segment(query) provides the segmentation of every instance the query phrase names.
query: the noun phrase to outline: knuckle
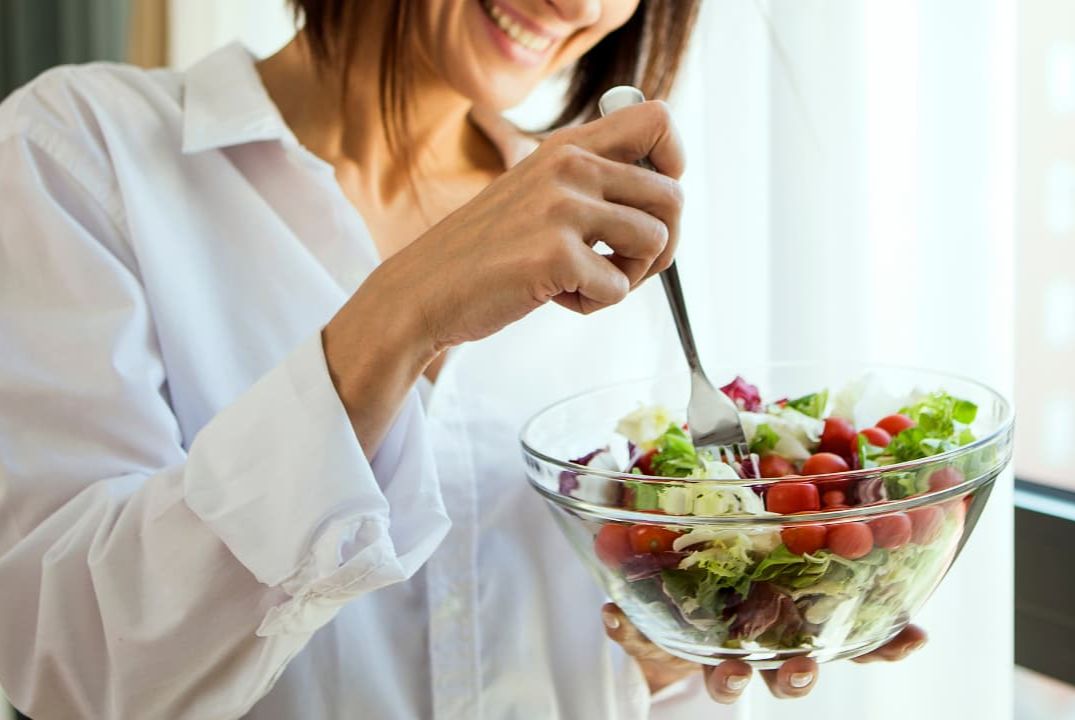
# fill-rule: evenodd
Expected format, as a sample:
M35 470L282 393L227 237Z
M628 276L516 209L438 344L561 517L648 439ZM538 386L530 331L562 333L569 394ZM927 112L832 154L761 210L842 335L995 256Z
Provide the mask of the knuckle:
M685 198L684 192L681 183L675 180L669 180L667 184L668 203L676 215L680 214L684 206Z
M578 200L571 192L561 188L550 192L546 203L545 210L547 221L558 226L562 225L574 216L578 202Z
M550 151L567 144L572 143L577 133L577 128L573 127L565 127L556 130L549 134L541 144L541 148L546 148Z
M572 233L564 231L556 234L553 241L548 247L547 260L551 267L563 269L573 265L576 249L576 241Z
M650 254L655 257L662 253L667 246L669 239L669 230L667 225L663 221L655 220L650 223L649 234L647 241Z
M570 143L566 143L555 148L552 153L552 161L554 172L560 177L576 179L585 174L590 164L587 153L577 145Z
M655 127L663 130L672 126L672 114L669 106L664 100L655 100L646 103L650 118Z
M670 252L666 252L659 257L654 265L655 268L659 273L669 269L672 265L674 261L674 254Z

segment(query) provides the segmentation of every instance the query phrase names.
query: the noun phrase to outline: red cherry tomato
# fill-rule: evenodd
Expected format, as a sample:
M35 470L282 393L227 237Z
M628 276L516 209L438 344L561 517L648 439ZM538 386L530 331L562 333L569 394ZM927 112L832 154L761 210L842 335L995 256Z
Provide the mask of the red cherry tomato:
M835 489L824 491L821 496L822 507L827 508L831 508L835 506L845 506L846 502L846 495L842 490Z
M962 472L954 467L943 467L931 473L928 482L930 491L941 491L960 484L964 481L964 476Z
M912 542L921 545L927 544L935 540L939 532L943 518L943 513L941 509L935 506L927 506L911 510L907 513L912 525L912 533L911 538Z
M965 526L966 517L970 507L971 496L967 496L947 503L945 511L950 516L954 518L959 532L961 535Z
M628 533L631 549L637 554L664 552L673 550L673 542L678 537L679 533L660 526L640 524L629 527Z
M626 560L634 554L628 534L628 526L610 523L602 526L595 537L594 544L595 553L602 563L614 570L619 569Z
M819 452L834 453L840 455L845 454L856 435L853 425L845 419L837 417L830 417L825 419L824 429L820 441Z
M795 470L792 463L783 457L776 455L766 455L760 459L759 466L760 474L762 478L773 478L782 477L794 474Z
M821 452L811 456L805 462L802 468L803 475L817 475L844 472L849 470L849 466L845 459L837 454L829 452Z
M910 518L905 513L894 513L873 519L868 524L873 534L874 542L877 547L888 549L895 549L904 545L911 539L912 531L912 524Z
M865 436L867 442L871 445L882 448L886 447L891 443L892 439L891 435L883 429L878 427L864 429L859 434ZM852 452L858 452L857 442L852 448Z
M869 527L862 523L854 522L829 526L827 534L827 545L835 553L849 559L858 559L868 554L873 548L873 535Z
M645 475L654 475L652 464L653 459L657 452L657 448L655 448L648 451L639 457L635 463L635 466Z
M904 430L914 426L915 422L906 415L898 414L895 414L884 417L875 425L886 432L892 437L897 435Z
M766 508L771 512L782 514L790 514L805 511L815 511L820 509L820 501L816 486L807 482L780 482L770 487L766 492Z
M801 526L787 527L781 530L781 539L790 552L799 555L816 552L825 546L826 534L826 528L822 525L805 525Z

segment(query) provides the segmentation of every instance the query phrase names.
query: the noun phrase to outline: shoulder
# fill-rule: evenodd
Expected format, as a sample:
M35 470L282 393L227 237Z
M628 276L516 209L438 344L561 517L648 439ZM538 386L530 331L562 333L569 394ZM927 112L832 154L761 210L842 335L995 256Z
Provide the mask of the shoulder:
M67 133L98 129L110 119L137 114L159 115L171 111L179 113L182 76L166 69L149 71L131 66L111 63L60 66L47 71L9 96L0 106L0 141L13 135L31 133L35 127Z
M111 63L95 63L75 66L62 66L49 70L15 92L0 105L0 143L13 140L34 144L72 171L85 164L95 165L99 171L107 166L110 151L132 134L142 132L151 133L167 126L178 127L181 110L181 75L172 71L160 70L149 71L131 66Z
M111 63L95 63L75 66L61 66L47 71L9 96L0 106L0 144L25 149L34 159L27 171L42 162L59 167L86 190L117 219L122 213L118 205L113 155L134 133L160 136L160 129L179 125L181 93L181 75L167 70L148 71L131 66ZM4 172L16 172L15 168L5 167Z

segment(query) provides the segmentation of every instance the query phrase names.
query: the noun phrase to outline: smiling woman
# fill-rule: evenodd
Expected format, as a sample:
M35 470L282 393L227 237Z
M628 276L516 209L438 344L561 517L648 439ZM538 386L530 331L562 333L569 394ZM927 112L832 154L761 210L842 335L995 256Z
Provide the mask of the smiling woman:
M543 77L572 64L570 85L564 109L555 125L597 117L597 97L607 88L621 84L637 84L649 98L666 99L682 60L701 0L650 0L607 4L614 12L603 12L602 3L570 1L555 4L554 20L537 22L514 4L501 0L467 0L463 2L428 2L418 13L416 0L389 3L389 7L346 0L290 0L316 55L323 64L355 56L360 30L375 21L385 28L380 65L380 87L385 125L394 141L406 134L407 98L415 67L407 53L425 50L427 66L448 68L448 81L460 92L500 110L519 104ZM447 54L462 53L471 58L471 63L445 62ZM419 22L420 43L408 43L408 36ZM481 31L491 42L480 42L473 36ZM578 48L589 48L580 58Z
M551 400L616 380L658 374L682 363L661 289L647 279L670 266L679 241L685 152L667 106L651 101L590 120L600 91L630 81L657 99L669 91L699 3L682 0L341 0L292 3L305 28L273 56L261 60L239 44L219 49L181 73L108 65L58 68L15 93L0 109L0 539L0 680L18 707L34 717L182 718L409 717L658 718L681 699L734 702L749 681L750 666L733 661L707 671L657 650L596 587L526 483L515 439L523 421ZM571 74L566 108L540 144L498 115L561 69ZM817 684L817 663L798 656L762 676L777 697L802 697ZM880 656L897 659L917 643L904 637Z
M616 348L630 328L652 324L655 296L642 282L669 265L677 244L684 154L665 105L650 102L534 142L494 116L559 69L578 64L577 116L604 83L638 79L656 96L669 87L679 55L637 51L646 43L682 50L689 27L688 5L632 0L497 2L496 13L472 0L352 3L302 7L306 30L272 57L260 60L238 44L219 49L183 73L104 64L54 69L15 92L0 108L0 338L0 684L30 717L332 717L360 707L367 717L601 717L643 717L662 683L631 660L641 642L611 644L601 629L602 597L579 565L565 565L550 516L534 512L513 439L522 419L550 394L569 393L613 375L658 369L663 346L625 355ZM567 373L560 350L537 340L572 336L590 365ZM578 609L565 614L559 599L571 594ZM400 154L385 150L394 126ZM634 165L648 155L657 173ZM612 253L592 251L601 238Z

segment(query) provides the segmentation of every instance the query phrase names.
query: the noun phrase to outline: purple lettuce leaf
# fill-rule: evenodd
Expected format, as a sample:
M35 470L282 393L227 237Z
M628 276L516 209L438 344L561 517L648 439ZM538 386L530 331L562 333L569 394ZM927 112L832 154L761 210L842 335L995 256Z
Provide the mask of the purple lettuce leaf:
M658 575L662 570L676 567L688 553L680 552L664 551L666 552L650 553L632 556L625 561L621 568L627 581L633 582Z
M578 478L578 473L568 470L563 470L559 476L559 492L565 495L569 495L579 487ZM578 458L570 460L571 463L579 465L587 466L598 456L609 451L608 446L596 449Z

